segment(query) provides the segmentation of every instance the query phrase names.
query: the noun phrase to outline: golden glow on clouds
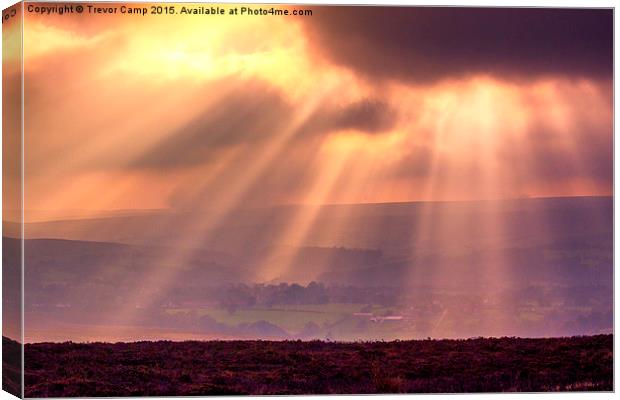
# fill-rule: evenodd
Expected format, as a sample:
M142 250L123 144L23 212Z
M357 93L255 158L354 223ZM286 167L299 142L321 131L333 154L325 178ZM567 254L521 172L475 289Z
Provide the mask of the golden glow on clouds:
M28 23L25 33L24 41L27 45L24 46L24 55L27 60L32 60L45 55L68 50L77 50L91 48L102 43L109 37L106 33L88 37L61 28L56 26L49 26L42 22Z
M321 84L326 80L333 80L336 74L339 80L352 80L338 68L328 67L308 58L308 49L301 27L291 20L274 18L242 18L225 15L205 22L201 17L162 22L160 27L149 25L148 35L133 35L127 50L129 56L119 60L118 68L137 74L149 74L171 78L185 77L196 80L211 80L232 76L239 78L257 78L271 83L296 100L315 91L317 84Z
M241 90L247 82L262 81L276 89L291 108L291 113L275 117L288 120L324 117L308 114L321 109L337 108L366 99L382 99L394 110L394 125L380 132L369 133L353 129L335 129L304 141L291 130L284 137L273 131L273 139L254 143L232 143L229 147L238 153L236 165L248 162L250 175L256 181L267 168L286 159L285 154L318 148L322 150L309 156L317 173L307 174L305 184L292 188L270 188L272 198L297 203L439 200L532 196L610 194L612 185L573 175L553 182L537 180L536 164L530 154L538 139L546 141L578 161L577 136L580 130L594 128L591 135L608 135L611 128L611 106L604 82L549 77L522 82L504 81L496 77L475 75L456 80L449 79L422 86L405 83L375 84L356 77L351 71L331 64L311 50L300 24L293 19L280 18L196 17L145 18L103 17L90 26L84 21L45 18L29 15L26 24L26 85L32 101L27 107L29 135L33 143L29 163L45 175L30 172L31 208L57 210L75 206L75 200L102 208L156 208L170 206L170 199L184 181L195 181L210 174L227 153L218 149L200 165L168 167L175 172L142 171L133 163L183 130L186 125L234 91ZM315 190L319 178L329 174L349 156L352 164L342 171L348 184ZM251 182L241 178L238 191L226 199L233 204L250 189ZM96 187L112 188L119 193L105 196L90 195ZM508 151L520 162L518 166L506 165ZM372 176L352 173L372 164ZM54 183L61 180L72 183L63 189ZM50 64L61 67L49 72L42 70ZM260 98L262 94L249 91L246 96ZM320 142L313 147L304 143L312 140ZM192 203L190 197L180 203Z

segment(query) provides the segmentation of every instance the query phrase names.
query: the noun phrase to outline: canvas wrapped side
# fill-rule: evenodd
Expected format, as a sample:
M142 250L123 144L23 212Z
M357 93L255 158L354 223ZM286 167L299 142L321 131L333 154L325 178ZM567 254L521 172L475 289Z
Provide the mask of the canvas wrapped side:
M23 315L22 310L23 288L23 240L23 214L22 135L23 131L22 98L23 70L22 33L23 19L21 2L2 11L2 60L3 64L2 77L2 144L3 148L2 173L3 216L2 257L2 332L3 336L2 347L2 389L18 397L23 397Z

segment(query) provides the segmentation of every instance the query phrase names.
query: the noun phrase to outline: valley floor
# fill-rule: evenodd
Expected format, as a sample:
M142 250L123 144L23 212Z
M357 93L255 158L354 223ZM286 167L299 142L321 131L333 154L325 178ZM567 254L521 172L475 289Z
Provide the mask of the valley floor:
M590 390L613 391L613 334L565 338L527 339L516 338L339 343L319 341L215 341L108 343L38 343L25 345L25 397L71 397L170 395L277 394L400 393L445 393L518 391L523 392Z

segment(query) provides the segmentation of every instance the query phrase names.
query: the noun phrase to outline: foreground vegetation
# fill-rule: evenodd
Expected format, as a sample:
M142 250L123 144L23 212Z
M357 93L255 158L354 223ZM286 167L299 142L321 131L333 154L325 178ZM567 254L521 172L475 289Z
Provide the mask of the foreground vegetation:
M2 390L12 394L17 397L21 397L21 345L17 342L3 336L2 341Z
M598 335L569 338L527 339L515 338L342 343L318 341L213 341L110 343L46 343L28 344L25 348L25 397L185 395L263 394L389 393L488 392L515 391L613 390L613 335Z

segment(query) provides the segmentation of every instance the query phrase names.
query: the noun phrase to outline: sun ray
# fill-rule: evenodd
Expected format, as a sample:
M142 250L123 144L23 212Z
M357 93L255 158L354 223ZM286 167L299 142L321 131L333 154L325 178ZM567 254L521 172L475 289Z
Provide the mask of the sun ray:
M556 226L561 210L533 205L519 222L522 199L550 196L613 195L611 173L613 130L611 81L605 74L547 70L547 64L523 59L524 69L506 70L499 53L496 66L484 57L475 64L459 60L454 65L424 64L435 59L415 39L406 44L409 50L394 58L390 53L405 43L400 41L367 52L382 35L341 37L356 21L328 22L325 10L309 18L147 16L140 18L28 14L25 34L25 164L26 222L45 221L37 234L47 238L44 226L57 226L63 239L100 240L111 245L147 247L153 262L141 270L137 290L123 298L125 309L103 313L101 320L122 328L139 324L143 310L161 310L160 303L188 273L206 276L220 265L218 257L236 259L220 263L241 282L345 281L359 270L338 265L342 248L352 254L381 253L378 265L359 263L371 287L375 276L397 284L396 295L417 300L415 290L461 290L480 307L469 329L474 333L511 334L519 330L519 316L498 312L514 303L510 293L531 283L519 276L525 246L536 240L545 245L564 238ZM452 323L457 307L443 308L430 317L432 335L456 336L467 330ZM108 268L104 257L92 263L94 281L115 282L126 260ZM315 250L327 255L309 272L299 270L308 263L300 258ZM591 211L592 222L606 227L607 208ZM577 225L570 234L577 238L586 228ZM3 53L8 66L16 60ZM324 34L337 32L326 43Z
M139 293L133 298L128 300L130 304L140 303L147 307L157 300L159 295L166 292L167 288L174 282L175 277L182 273L180 267L184 265L197 247L216 229L226 215L236 207L243 199L243 194L251 185L254 181L270 164L279 154L288 141L292 139L297 131L321 102L323 96L318 96L306 104L306 105L284 130L271 140L248 167L248 173L240 177L238 181L231 182L225 195L221 197L218 203L208 210L208 214L200 216L186 227L186 232L190 232L191 236L180 234L171 247L177 249L176 252L162 255L165 261L162 262L163 267L159 269L148 277L144 287L155 288L149 293ZM135 319L137 310L129 309L119 315L115 319L124 323L130 322ZM197 196L197 201L202 202L202 196Z

